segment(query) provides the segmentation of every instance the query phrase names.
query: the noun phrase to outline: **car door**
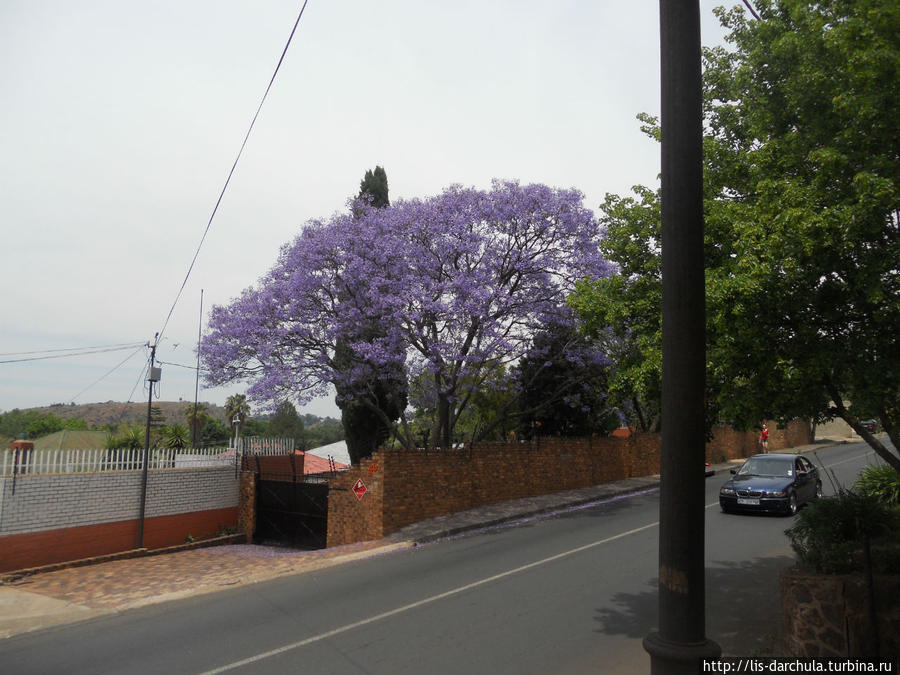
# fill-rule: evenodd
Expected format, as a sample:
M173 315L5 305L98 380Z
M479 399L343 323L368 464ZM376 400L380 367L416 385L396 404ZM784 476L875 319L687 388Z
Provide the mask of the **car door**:
M811 467L804 461L802 457L795 458L795 482L798 499L802 504L812 499L815 484L814 477L810 471Z
M807 485L808 491L806 497L809 501L815 499L816 491L818 480L818 471L814 464L812 464L806 457L800 457L801 464L807 472Z

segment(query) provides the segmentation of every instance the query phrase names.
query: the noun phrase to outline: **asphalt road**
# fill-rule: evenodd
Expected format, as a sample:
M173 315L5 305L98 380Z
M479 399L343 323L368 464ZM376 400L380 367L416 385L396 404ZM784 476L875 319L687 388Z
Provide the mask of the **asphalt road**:
M11 675L30 673L386 673L648 673L649 660L640 642L656 625L656 599L658 494L655 490L549 518L490 530L323 570L137 610L0 641L0 672ZM778 572L794 560L784 531L793 520L785 517L724 515L718 508L717 493L726 476L707 478L707 634L732 655L760 654L772 645L780 618ZM847 486L873 455L863 443L823 450L815 463L834 471L837 480ZM825 479L825 494L833 492L832 483Z

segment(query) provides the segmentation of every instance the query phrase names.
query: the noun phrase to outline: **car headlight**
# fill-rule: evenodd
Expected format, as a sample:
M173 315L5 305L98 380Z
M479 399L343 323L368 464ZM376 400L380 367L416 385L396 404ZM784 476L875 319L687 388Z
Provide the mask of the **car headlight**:
M735 494L735 490L731 488L723 486L720 490L720 494L725 495L733 495Z
M770 491L766 494L771 497L782 497L786 496L786 492L784 491Z

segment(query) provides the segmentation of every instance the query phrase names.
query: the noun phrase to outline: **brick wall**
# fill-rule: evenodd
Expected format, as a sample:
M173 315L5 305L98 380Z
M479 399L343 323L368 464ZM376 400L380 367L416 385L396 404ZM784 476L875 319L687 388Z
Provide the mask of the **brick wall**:
M246 536L246 541L252 543L256 528L256 509L257 503L256 474L250 471L243 471L240 477L238 514L238 529Z
M140 513L141 471L64 474L26 475L0 479L0 572L132 549L137 545L138 520ZM238 484L233 467L154 470L148 473L144 545L150 549L183 543L187 536L199 537L212 536L223 526L236 526L238 513Z
M631 477L658 474L660 464L660 437L652 433L623 438L541 438L529 443L496 443L449 451L429 451L381 450L365 461L331 481L332 490L329 495L328 546L380 538L412 523L492 503L585 487ZM758 432L738 432L726 427L714 429L714 440L707 445L706 456L711 463L748 456L757 453ZM811 442L808 425L798 422L781 431L771 424L770 449L777 449ZM359 478L369 490L360 501L350 489Z
M135 549L138 535L138 519L75 527L45 530L29 533L0 536L0 572L4 572L101 556ZM187 535L200 539L213 537L225 526L233 525L237 519L237 508L226 508L150 518L145 519L144 538L144 547L149 549L162 548L185 543Z
M713 428L713 438L706 446L706 462L717 463L727 459L736 459L748 457L761 451L759 444L759 431L739 432L728 426L723 425ZM790 448L814 443L814 438L811 425L807 421L796 419L783 428L779 428L776 422L772 421L766 422L770 430L769 445L770 451Z
M382 451L374 453L371 459L363 460L359 466L341 473L329 481L327 540L328 547L381 538L390 532L384 527L384 514L391 510L384 505L384 480L386 470ZM352 489L358 480L362 480L366 488L364 496L359 500Z

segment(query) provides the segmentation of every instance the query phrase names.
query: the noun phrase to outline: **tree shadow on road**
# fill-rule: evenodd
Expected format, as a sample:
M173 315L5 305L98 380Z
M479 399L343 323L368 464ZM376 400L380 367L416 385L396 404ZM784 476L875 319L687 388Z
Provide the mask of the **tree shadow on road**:
M781 611L779 581L780 571L796 562L789 556L757 558L741 562L722 561L709 563L706 572L706 636L721 645L724 655L739 656L755 656L780 655ZM657 578L647 581L647 591L640 593L619 593L612 597L614 606L598 608L595 619L600 625L596 632L641 639L657 628L658 611Z

